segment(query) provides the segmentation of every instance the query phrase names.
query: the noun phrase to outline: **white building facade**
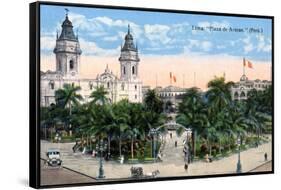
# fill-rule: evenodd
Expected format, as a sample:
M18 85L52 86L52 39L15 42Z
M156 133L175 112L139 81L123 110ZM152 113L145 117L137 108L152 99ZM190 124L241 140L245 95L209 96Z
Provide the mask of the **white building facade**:
M272 85L271 81L265 80L258 80L260 79L253 80L249 80L248 77L247 78L245 74L243 74L239 82L235 83L231 88L231 94L232 100L246 100L248 96L248 94L251 90L255 89L259 91L260 90L264 90L270 86Z
M60 35L57 35L56 44L54 51L56 58L56 70L54 71L41 72L41 106L46 107L55 103L55 91L63 87L64 84L70 84L74 86L81 86L80 94L83 96L85 102L89 101L90 94L98 87L103 86L108 93L107 96L111 103L117 102L123 99L127 99L131 102L142 102L142 82L139 77L139 63L140 61L137 47L134 43L133 37L130 32L130 28L128 25L128 32L125 37L125 41L121 48L121 54L119 58L120 70L120 77L114 75L112 71L106 65L105 71L92 78L85 78L81 77L80 68L80 57L82 53L79 42L78 36L74 34L72 22L69 19L67 13L65 19L62 25L62 30Z
M183 99L184 95L187 91L189 89L170 85L171 86L164 87L166 88L158 87L157 86L156 91L159 97L160 97L164 104L164 108L165 108L167 103L169 102L174 110L175 109L178 107L179 103L181 103Z

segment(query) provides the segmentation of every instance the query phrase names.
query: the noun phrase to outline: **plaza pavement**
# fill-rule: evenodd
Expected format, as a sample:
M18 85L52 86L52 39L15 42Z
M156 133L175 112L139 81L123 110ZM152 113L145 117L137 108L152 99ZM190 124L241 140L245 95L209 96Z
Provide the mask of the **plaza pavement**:
M163 162L141 164L137 164L137 166L143 167L144 173L150 173L155 170L159 170L160 172L159 177L181 176L208 175L234 173L236 172L236 166L238 158L238 155L236 154L208 163L202 161L198 161L190 164L187 172L184 170L183 147L182 141L184 137L177 137L174 134L171 140L168 133L166 137L166 144L163 153ZM96 177L98 176L99 163L99 159L88 155L84 155L81 153L73 153L72 150L74 143L52 143L41 140L41 158L46 158L45 152L49 148L59 148L61 152L61 158L63 161L63 166L85 174L89 176ZM272 151L271 142L269 142L259 146L258 148L252 148L241 152L241 156L242 172L247 172L265 163L264 158L264 153L267 152L268 156L268 160L271 160ZM106 179L127 178L131 176L130 169L131 167L136 165L128 164L120 164L115 161L103 161ZM179 141L176 149L175 147L175 140ZM268 167L267 166L266 171L271 171L272 168Z
M40 174L41 179L40 181L42 186L49 185L62 185L67 184L86 183L92 183L96 181L96 180L92 178L81 174L66 168L62 167L58 168L59 167L51 168L53 167L48 167L45 165L43 160L41 160L41 176Z

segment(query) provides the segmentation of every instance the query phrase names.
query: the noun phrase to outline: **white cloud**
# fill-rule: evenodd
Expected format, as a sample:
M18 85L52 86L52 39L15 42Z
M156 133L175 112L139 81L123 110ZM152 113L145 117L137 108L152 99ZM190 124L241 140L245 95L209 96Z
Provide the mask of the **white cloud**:
M211 50L211 49L213 46L212 42L208 41L201 41L197 40L189 39L189 43L186 47L185 45L185 51L190 50L188 51L193 51L193 48L198 48L206 52Z
M175 35L176 34L180 33L184 33L189 30L189 24L188 22L185 22L181 23L173 24L171 27L171 31L170 29L171 34Z
M212 43L209 41L205 41L201 42L202 49L205 51L210 51L212 47Z
M211 26L218 28L227 28L231 25L226 21L225 20L221 22L213 22L212 21Z
M244 52L247 54L253 50L254 48L253 44L250 43L244 46Z
M106 56L118 56L120 53L120 47L118 47L114 49L105 49L100 47L94 42L85 41L82 37L82 39L80 39L80 46L82 50L82 53L86 55Z
M122 31L118 31L117 34L119 37L120 38L124 39L126 34L128 33Z
M113 25L113 20L109 18L104 16L105 17L97 17L93 20L100 21L100 22L105 24L108 25Z
M202 22L198 22L198 26L201 27L205 28L210 26L212 24L209 22L206 21Z
M225 49L226 47L227 46L221 45L217 45L217 49Z
M248 36L243 39L242 40L243 44L244 42L244 47L243 47L245 55L246 54L247 54L252 51L254 50L254 46L252 42L251 43L251 39L250 36Z
M79 28L79 32L80 31L86 32L89 35L95 37L105 36L111 34L112 36L112 32L116 32L120 30L128 31L127 30L128 25L130 25L131 31L135 38L139 38L143 32L143 31L140 26L135 23L128 20L121 20L119 19L115 20L105 16L101 17L86 18L84 15L74 13L70 13L68 18L72 21L74 28ZM60 26L60 22L56 27ZM111 29L115 27L117 29ZM120 28L124 28L125 29L120 29Z
M119 40L121 38L118 36L107 36L102 38L104 39L102 40L111 42Z
M146 38L147 38L151 41L151 45L156 46L158 46L162 44L166 44L170 42L171 40L171 39L168 35L168 33L170 29L170 27L166 25L158 25L160 24L150 25L146 24L145 26L144 24L144 30Z
M106 34L104 30L103 25L99 22L96 21L95 18L88 19L83 15L78 14L74 13L70 13L72 14L69 14L69 18L72 22L74 27L77 28L82 31L86 31L90 33L93 36L101 36L102 34L104 35Z
M200 22L198 22L198 26L201 27L211 27L209 26L217 28L222 28L226 27L226 28L230 26L230 24L226 21L225 20L221 22L215 22L217 21L211 22L206 21Z
M270 39L266 40L269 42L267 44L265 38L263 35L258 35L257 37L258 43L257 47L257 51L259 52L263 51L261 52L270 52L271 50L271 41Z
M55 36L51 37L53 36L42 36L40 39L40 46L41 50L53 51L52 50L54 49L56 41Z
M123 20L117 19L119 20L114 20L108 17L95 17L97 18L93 18L92 20L106 25L108 27L121 27L125 29L127 29L128 25L130 25L130 31L133 35L135 38L139 38L143 32L140 26L135 23L128 20Z

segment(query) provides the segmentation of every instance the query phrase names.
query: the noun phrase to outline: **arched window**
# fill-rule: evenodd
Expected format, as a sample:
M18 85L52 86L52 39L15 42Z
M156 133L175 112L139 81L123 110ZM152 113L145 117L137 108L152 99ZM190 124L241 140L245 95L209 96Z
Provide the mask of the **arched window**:
M125 86L123 82L121 85L121 90L124 91Z
M69 66L70 70L74 69L74 64L73 60L70 60L69 62Z
M135 85L135 90L137 90L137 85Z
M135 66L133 66L132 69L132 74L135 74Z
M107 88L111 87L110 86L110 83L108 81L107 83Z
M59 61L58 66L58 71L62 71L62 68L61 61Z
M246 96L244 91L242 91L240 95L241 98L244 98Z
M91 82L89 82L89 87L91 91L93 88L93 83Z
M126 69L124 65L123 69L123 73L125 76L126 72Z
M238 92L235 92L234 95L234 99L237 99L239 95L238 96Z
M54 81L50 81L49 86L50 84L50 89L54 90L54 84L55 86Z

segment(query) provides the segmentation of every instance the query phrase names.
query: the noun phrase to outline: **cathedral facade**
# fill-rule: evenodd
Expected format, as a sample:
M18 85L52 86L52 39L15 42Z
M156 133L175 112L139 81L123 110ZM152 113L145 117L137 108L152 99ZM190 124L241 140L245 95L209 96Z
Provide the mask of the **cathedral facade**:
M89 101L90 94L98 87L103 86L107 92L107 97L111 103L117 102L123 99L127 99L131 102L142 102L142 82L139 77L139 63L140 61L138 53L138 49L134 42L132 34L130 32L130 26L128 26L128 31L125 37L125 41L121 48L121 53L119 58L120 70L120 76L115 76L107 65L104 72L92 78L81 78L80 67L81 63L80 58L82 51L80 47L78 36L73 31L73 27L72 23L69 19L67 13L65 19L62 24L62 30L60 35L57 34L55 47L53 51L56 57L56 70L54 71L41 72L41 106L46 107L55 102L55 91L63 87L64 84L70 84L74 86L81 86L80 94L83 96L85 102Z

